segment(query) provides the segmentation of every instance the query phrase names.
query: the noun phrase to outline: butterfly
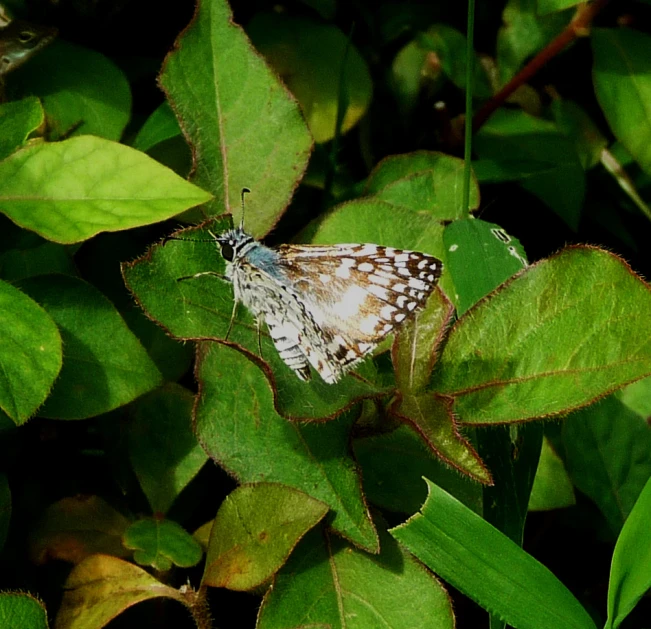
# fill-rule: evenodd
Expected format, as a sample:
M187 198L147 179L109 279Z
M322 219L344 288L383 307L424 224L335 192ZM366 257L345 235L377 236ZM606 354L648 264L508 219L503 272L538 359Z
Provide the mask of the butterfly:
M260 321L265 321L272 340L282 360L303 381L310 381L312 366L327 384L336 383L347 372L371 353L380 342L423 306L434 289L442 272L442 262L429 254L371 244L303 245L282 245L276 248L267 247L255 239L240 226L217 235L211 233L226 263L225 276L219 276L232 283L235 303L233 313L239 301ZM217 274L208 270L183 279Z

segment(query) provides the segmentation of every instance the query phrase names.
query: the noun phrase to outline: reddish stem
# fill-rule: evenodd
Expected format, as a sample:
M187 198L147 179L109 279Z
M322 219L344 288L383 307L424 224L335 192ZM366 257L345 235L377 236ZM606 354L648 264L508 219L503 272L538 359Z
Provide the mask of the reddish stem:
M473 118L473 129L475 133L486 121L507 99L516 89L530 80L546 63L557 55L576 39L585 35L590 25L596 16L610 0L596 0L579 8L574 17L565 29L544 48L494 96L481 107Z

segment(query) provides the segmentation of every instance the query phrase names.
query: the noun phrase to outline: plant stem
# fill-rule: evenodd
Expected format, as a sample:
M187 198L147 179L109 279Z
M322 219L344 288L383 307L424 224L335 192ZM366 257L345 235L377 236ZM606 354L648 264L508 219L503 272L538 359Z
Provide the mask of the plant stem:
M545 64L556 56L577 38L586 35L590 25L599 12L606 6L610 0L594 0L594 2L579 7L574 17L565 29L544 48L494 96L482 106L474 117L472 126L474 131L478 130L486 121L507 99L516 89L530 80Z

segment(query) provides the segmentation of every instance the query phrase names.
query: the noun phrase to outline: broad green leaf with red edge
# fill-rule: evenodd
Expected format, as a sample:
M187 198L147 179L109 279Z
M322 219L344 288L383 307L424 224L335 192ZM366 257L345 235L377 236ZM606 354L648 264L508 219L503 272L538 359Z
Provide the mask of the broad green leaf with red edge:
M0 163L0 180L4 181L0 194L0 210L21 227L32 230L49 240L66 244L84 241L101 232L120 231L165 220L189 208L209 200L210 194L194 186L146 155L121 144L93 136L80 136L59 142L32 144L18 151Z
M265 481L284 484L299 490L328 505L335 514L330 525L341 535L371 552L378 552L377 537L365 503L356 466L350 454L349 432L356 414L352 411L330 422L304 424L288 421L275 412L272 388L260 368L243 354L221 344L204 343L199 348L197 373L200 384L199 398L195 408L195 429L199 440L210 457L242 483ZM336 387L329 388L336 396Z
M3 376L0 382L0 408L19 426L32 416L46 399L61 368L62 362L62 341L55 322L45 310L29 297L8 283L0 281L0 328L3 332L3 342L0 346L0 365Z
M377 556L371 556L326 533L316 530L309 533L299 545L284 568L279 572L264 598L258 617L258 629L296 629L303 627L338 629L360 629L374 627L390 627L394 629L453 629L454 616L450 598L440 583L382 530L381 534L381 553Z
M299 540L328 513L327 505L287 486L267 483L240 486L227 497L220 507L212 527L202 584L217 587L223 587L235 590L250 590L264 583L280 569Z
M125 557L129 554L122 545L121 538L130 522L126 517L98 496L78 496L65 498L54 503L47 508L41 520L30 536L30 557L33 562L39 565L53 559L75 563L79 563L90 555L97 553L103 553Z
M247 200L245 223L248 230L256 236L264 235L276 224L306 166L311 149L311 139L296 102L254 49L241 28L233 23L230 8L225 0L198 3L194 19L177 40L175 48L168 56L160 76L160 82L194 151L196 169L193 182L214 194L214 201L207 207L211 215L232 212L240 223L240 191L246 186L252 191Z
M333 25L301 16L292 15L288 12L257 13L247 26L247 32L255 46L265 57L297 99L316 143L323 143L334 139L340 97L343 93L347 105L340 132L345 133L355 126L366 112L371 101L373 84L366 62L346 35Z
M230 284L217 277L209 276L183 281L177 280L205 271L223 274L224 262L209 232L218 233L231 226L229 219L224 217L198 228L191 228L176 233L177 238L206 240L210 242L191 242L171 241L152 247L146 256L123 266L125 282L148 315L175 336L182 339L211 339L222 342L230 328L233 309L233 293ZM320 420L335 417L361 399L385 394L369 381L348 374L335 386L326 384L315 374L309 383L303 383L281 359L265 328L258 336L258 328L248 310L240 305L232 326L228 341L232 351L239 350L263 369L273 386L276 409L283 417ZM259 354L259 338L263 354Z
M199 543L175 521L158 518L145 518L132 523L123 533L122 540L125 547L134 550L134 560L141 565L150 566L160 571L167 571L174 565L187 568L195 565L201 560L203 552Z
M184 598L179 591L164 584L141 568L112 556L98 554L89 557L73 569L65 584L63 599L55 623L55 629L83 629L103 627L130 607L146 600L162 597L170 598L185 604Z
M92 285L77 278L61 275L46 275L26 279L21 282L24 291L43 307L59 327L65 350L65 359L59 376L49 397L40 411L41 416L60 419L82 419L104 413L124 405L160 385L162 379L159 371L138 340L129 329L111 302Z
M153 512L166 513L178 495L198 473L208 458L199 445L191 429L191 417L194 398L191 392L177 384L169 383L164 387L156 390L136 401L129 410L133 417L128 429L128 441L130 460L143 491L146 495Z
M602 29L591 29L591 38L594 57L593 77L596 95L614 134L647 174L651 174L651 81L648 52L651 46L651 36L638 30L622 28Z
M619 388L651 373L651 339L646 323L651 316L651 294L648 286L619 258L608 252L590 246L573 246L528 268L507 282L468 311L453 327L437 365L432 382L433 390L454 398L454 410L463 424L486 424L520 421L563 414L587 405Z
M23 592L3 592L0 596L0 626L4 629L48 629L47 613L45 607L42 602L30 594Z
M427 566L491 613L519 629L595 629L594 623L587 612L561 582L545 567L525 552L516 544L445 491L425 479L428 486L428 498L421 511L406 522L390 530L392 535Z

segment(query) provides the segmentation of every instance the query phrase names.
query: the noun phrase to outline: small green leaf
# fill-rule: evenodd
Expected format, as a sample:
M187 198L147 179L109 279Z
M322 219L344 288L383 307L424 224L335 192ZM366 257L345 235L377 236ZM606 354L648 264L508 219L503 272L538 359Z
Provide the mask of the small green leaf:
M8 102L0 104L0 160L4 159L25 143L32 132L38 129L44 123L44 113L40 101L35 97L29 97L19 101Z
M205 343L199 352L200 397L195 408L195 429L199 440L212 459L243 483L264 481L281 483L295 488L328 505L335 514L330 525L342 535L371 552L377 552L377 537L364 500L355 464L350 455L349 432L356 413L349 412L329 422L304 424L288 421L275 412L273 394L269 383L258 366L241 353L222 345ZM336 396L336 387L330 386L331 395ZM314 396L315 403L325 404Z
M426 479L428 487L428 498L420 513L389 532L428 567L491 613L500 617L510 625L519 629L594 629L595 625L589 615L576 599L551 572L504 535L443 490Z
M566 507L575 504L575 497L572 483L560 457L553 449L548 439L544 438L539 462L531 493L528 507L529 511L544 511Z
M127 518L100 497L96 496L77 496L62 499L49 506L46 510L37 526L30 534L30 557L33 562L39 565L54 559L78 564L89 556L95 553L103 553L125 557L129 554L122 545L121 537L130 522Z
M158 144L181 134L181 130L177 120L168 102L164 101L149 117L142 126L132 144L133 148L145 152Z
M328 508L325 504L289 487L265 483L238 487L221 505L213 524L202 584L217 587L224 587L235 590L250 590L262 584L280 569L299 540L327 514Z
M378 164L368 178L365 193L398 208L405 208L419 214L427 212L437 219L443 221L454 220L461 217L462 196L463 160L438 152L419 151L412 153L387 157ZM479 189L474 176L471 180L470 199L470 209L476 209L479 205Z
M119 231L164 220L209 199L210 195L184 180L173 172L142 153L128 147L93 136L81 136L60 142L35 144L22 149L0 163L0 178L3 182L0 198L0 210L21 226L35 231L47 239L62 243L80 242L104 231Z
M651 377L648 377L631 384L618 392L617 396L625 406L642 417L651 417Z
M154 512L166 513L177 496L199 471L208 458L200 446L191 428L191 416L194 397L189 391L176 384L169 384L164 388L156 390L136 401L131 410L135 418L130 425L128 438L130 459L141 486Z
M164 584L139 567L115 557L104 555L92 555L72 570L65 584L63 599L56 620L55 629L83 629L103 627L131 606L149 599L165 597L184 603L183 596L176 590Z
M582 0L537 0L538 15L543 15L563 10L577 5L582 3Z
M601 29L591 29L591 38L594 57L593 79L596 95L613 132L647 174L651 174L651 81L648 52L651 47L651 36L640 31L625 28Z
M33 596L27 593L21 592L3 592L0 596L0 626L4 629L48 629L47 613L43 603Z
M651 473L651 429L645 418L633 412L614 396L610 396L600 402L567 417L562 424L563 453L567 469L576 487L588 496L597 504L609 523L613 533L618 534Z
M0 347L0 363L2 376L0 380L0 407L17 424L22 424L32 415L45 400L61 368L62 362L62 342L55 323L46 311L31 299L9 284L0 280L0 328L3 332Z
M232 23L230 10L225 0L199 3L193 22L183 32L167 59L160 77L160 82L195 152L195 183L214 194L215 198L210 205L211 214L222 214L225 210L233 212L239 222L241 189L248 186L253 192L247 196L246 228L256 236L263 235L273 227L287 204L296 184L305 168L311 149L311 139L297 104L253 48L240 27Z
M131 114L131 96L129 84L123 72L109 59L97 51L70 43L60 39L49 46L47 52L37 56L14 73L11 82L12 91L22 95L34 94L40 97L43 103L50 133L57 138L67 135L79 135L84 134L100 136L109 140L119 140Z
M25 279L21 285L26 293L39 302L59 326L65 349L65 359L61 373L49 398L40 412L41 416L62 419L81 419L107 412L132 401L161 384L161 375L137 339L128 328L111 302L91 285L79 279L61 275L52 275Z
M651 513L651 479L649 479L635 504L624 525L615 546L611 568L608 595L608 619L604 629L616 629L640 600L651 589L651 537L649 533L649 513Z
M196 565L201 559L203 552L199 543L182 527L174 521L155 518L148 518L135 521L123 534L123 543L125 547L134 550L134 560L141 565L149 566L161 571L169 570L174 565L187 568Z
M267 591L258 616L258 629L309 627L334 629L383 627L401 629L453 629L454 617L450 598L440 584L383 531L381 535L381 554L373 557L338 538L314 530L308 534L276 577L272 588Z
M372 81L365 60L337 27L303 17L277 13L257 13L247 26L247 31L253 43L283 80L300 105L314 139L319 144L334 139L340 93L344 90L349 104L343 114L342 133L345 133L357 124L368 108L372 94Z
M456 304L458 316L464 314L469 308L491 292L500 284L513 275L527 266L526 255L522 246L518 240L510 236L497 225L477 219L465 219L455 221L446 226L443 236L443 241L447 251L446 269L454 284L453 298Z
M622 386L651 373L651 339L645 322L651 317L651 294L648 286L618 257L593 247L568 247L557 255L531 266L467 312L453 328L437 365L432 384L435 390L455 398L454 408L463 423L480 424L517 421L552 416L585 406Z

